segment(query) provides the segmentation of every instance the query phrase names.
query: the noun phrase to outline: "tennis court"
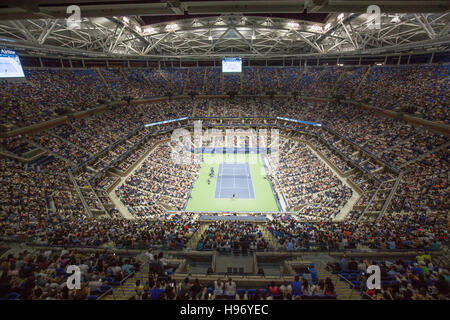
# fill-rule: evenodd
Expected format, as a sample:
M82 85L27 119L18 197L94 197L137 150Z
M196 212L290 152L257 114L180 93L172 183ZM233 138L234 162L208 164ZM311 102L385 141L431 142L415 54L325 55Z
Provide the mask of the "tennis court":
M246 161L245 163L220 163L218 173L215 194L215 198L222 199L230 198L241 199L254 199L255 197L250 171L249 165Z
M266 173L263 161L260 154L209 154L203 153L203 160L201 164L199 174L193 186L184 211L195 212L275 212L279 210L273 191L270 184L269 180L265 178ZM214 168L214 178L210 178L211 168ZM234 192L236 195L235 199L231 198Z

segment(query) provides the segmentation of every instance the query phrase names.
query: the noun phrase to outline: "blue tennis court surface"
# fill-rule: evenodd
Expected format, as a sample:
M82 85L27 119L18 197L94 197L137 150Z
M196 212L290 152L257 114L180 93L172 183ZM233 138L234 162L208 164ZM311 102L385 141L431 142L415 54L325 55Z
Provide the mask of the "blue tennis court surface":
M220 163L219 166L215 194L215 198L233 198L234 194L236 199L253 199L255 198L250 171L249 164L247 163Z

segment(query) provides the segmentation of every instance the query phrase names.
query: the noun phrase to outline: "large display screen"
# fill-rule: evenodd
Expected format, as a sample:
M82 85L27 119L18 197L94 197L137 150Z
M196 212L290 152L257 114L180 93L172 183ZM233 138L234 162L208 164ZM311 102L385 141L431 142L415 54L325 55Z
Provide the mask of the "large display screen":
M21 64L20 60L17 54L14 50L5 49L0 47L0 78L21 78L25 77Z
M222 72L227 73L237 73L242 72L242 60L243 59L235 57L237 58L223 58L222 61Z

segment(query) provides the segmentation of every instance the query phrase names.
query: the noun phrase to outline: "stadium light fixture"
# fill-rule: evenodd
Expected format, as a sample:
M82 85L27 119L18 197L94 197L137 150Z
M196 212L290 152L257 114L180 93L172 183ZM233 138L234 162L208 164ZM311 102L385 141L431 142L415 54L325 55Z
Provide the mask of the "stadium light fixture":
M293 29L297 29L299 26L300 25L296 22L290 21L292 22L290 22L287 24L288 28Z
M168 24L166 27L167 30L171 31L175 30L178 26L178 25L174 23L172 24Z
M125 17L122 17L123 22L127 24L129 24L129 20L130 21L128 17L124 16Z
M337 17L337 21L339 22L343 20L344 16L345 16L344 13L340 13Z
M142 32L142 28L140 26L136 25L135 28L136 31L140 33Z
M311 28L312 31L319 32L323 32L323 27L319 25L312 25Z
M154 30L153 28L149 26L150 27L144 27L143 32L146 34L152 33Z
M332 24L331 23L327 23L324 28L325 30L326 31L327 31L331 28Z
M400 17L397 15L395 15L391 21L393 23L399 23L400 21Z
M336 65L341 67L345 65L342 63L339 63Z

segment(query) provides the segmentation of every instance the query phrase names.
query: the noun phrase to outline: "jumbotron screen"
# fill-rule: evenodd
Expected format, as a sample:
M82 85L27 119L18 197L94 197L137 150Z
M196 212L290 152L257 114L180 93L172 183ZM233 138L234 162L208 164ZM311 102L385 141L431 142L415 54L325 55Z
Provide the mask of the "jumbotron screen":
M21 78L25 77L20 60L16 52L17 51L1 48L0 49L0 78Z
M222 61L222 72L227 73L237 73L242 72L242 60L243 59L235 57L237 58L223 58Z

